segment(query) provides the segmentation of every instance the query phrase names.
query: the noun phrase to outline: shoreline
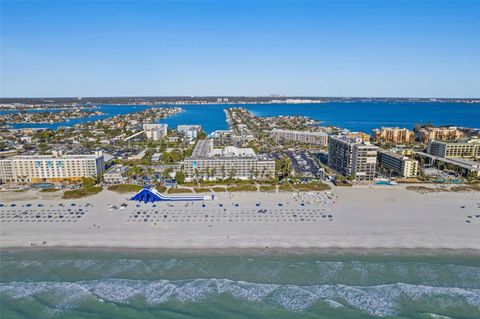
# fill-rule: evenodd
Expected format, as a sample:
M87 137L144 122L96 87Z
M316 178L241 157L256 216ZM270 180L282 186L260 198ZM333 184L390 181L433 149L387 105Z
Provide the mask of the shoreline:
M153 248L85 246L38 246L36 247L0 247L0 254L36 252L86 253L106 253L151 254L163 256L173 255L178 256L206 256L204 257L227 256L233 257L240 256L270 256L287 257L291 256L346 257L454 257L480 257L480 249L462 249L440 248L393 248L376 248L354 247L349 248L333 247L328 247L322 248L318 247L306 248L297 247L285 248L240 248L236 247L214 248L181 248L177 249L164 247Z

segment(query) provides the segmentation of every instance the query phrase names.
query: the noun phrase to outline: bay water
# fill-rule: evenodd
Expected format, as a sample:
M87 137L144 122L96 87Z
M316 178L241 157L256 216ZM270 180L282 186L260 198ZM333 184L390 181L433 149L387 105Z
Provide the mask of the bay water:
M420 103L408 102L399 103L387 102L354 102L350 103L323 103L301 104L241 104L177 105L183 108L184 112L172 116L159 122L168 124L171 129L180 124L201 124L207 133L228 128L224 111L225 108L236 107L244 107L258 116L301 115L307 116L319 121L321 125L331 125L348 129L354 131L362 131L368 133L374 128L385 126L397 126L412 129L415 124L454 125L464 127L480 128L480 104L456 103L431 103L424 102ZM141 111L153 107L142 105L98 105L98 109L105 114L84 118L80 118L58 123L14 123L8 124L14 128L46 128L55 129L61 126L72 126L76 124L107 118L115 115ZM1 114L18 111L0 111ZM31 112L41 112L44 110L32 110ZM157 105L159 106L174 107L171 105Z

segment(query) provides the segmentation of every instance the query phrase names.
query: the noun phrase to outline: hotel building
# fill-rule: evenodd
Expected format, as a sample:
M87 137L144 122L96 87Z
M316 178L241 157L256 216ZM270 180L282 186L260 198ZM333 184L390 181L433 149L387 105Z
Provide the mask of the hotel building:
M401 155L396 153L379 150L377 157L379 170L380 169L388 172L395 176L403 177L407 178L412 177L416 177L419 172L419 161Z
M0 181L5 183L10 182L60 182L66 180L80 180L85 177L96 177L102 174L105 168L103 152L99 151L91 155L64 155L60 152L54 152L50 155L16 156L0 160Z
M307 144L311 144L326 147L328 143L328 136L326 133L322 132L297 131L295 130L273 129L270 133L270 135L276 142L289 141L294 141L300 143Z
M275 175L275 161L258 155L250 148L238 148L233 146L229 146L222 148L214 148L214 141L211 139L206 139L198 142L191 156L184 161L185 180L189 181L197 179L210 180L220 180L229 178L245 180L250 179L264 180L273 178Z
M427 152L432 155L440 157L449 158L480 158L480 139L472 139L467 141L461 142L430 141L427 148Z
M409 130L405 128L393 127L395 128L387 127L383 127L380 129L375 129L372 131L373 141L377 143L381 142L390 143L400 144L405 143L409 143L414 141L414 132Z
M358 181L367 181L375 179L377 156L377 147L368 142L364 142L361 138L350 137L345 135L339 135L337 136L329 136L328 145L328 163L331 168L337 171L346 177L350 177Z
M143 124L143 129L147 138L156 141L158 141L162 139L167 135L167 131L168 125L166 124Z
M103 179L106 184L123 184L127 182L128 178L127 174L128 168L127 166L118 165L114 165L105 171L103 175Z
M415 130L415 135L416 139L424 143L426 143L431 140L450 141L454 141L459 139L464 136L463 132L456 127L453 126L449 127L422 127Z

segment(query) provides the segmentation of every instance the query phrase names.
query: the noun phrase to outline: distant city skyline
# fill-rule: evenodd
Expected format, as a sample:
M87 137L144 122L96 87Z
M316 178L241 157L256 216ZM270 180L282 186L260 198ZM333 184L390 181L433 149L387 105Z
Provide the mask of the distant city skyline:
M317 97L480 98L480 3L476 1L316 1L137 1L24 1L0 0L0 37L0 98L19 97L194 96L267 96L271 95Z

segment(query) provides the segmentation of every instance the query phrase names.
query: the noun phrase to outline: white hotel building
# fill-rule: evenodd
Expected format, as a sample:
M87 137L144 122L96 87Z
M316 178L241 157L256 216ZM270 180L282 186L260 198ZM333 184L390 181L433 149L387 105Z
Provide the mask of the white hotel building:
M277 142L288 141L294 141L300 143L307 144L311 144L326 147L328 143L328 135L323 132L318 132L302 131L279 129L274 129L270 132L270 136Z
M205 139L198 142L193 152L192 156L184 161L185 180L189 181L197 179L210 180L220 180L229 178L245 180L250 179L264 180L273 178L275 175L275 161L258 155L250 148L239 148L232 146L228 146L224 148L214 148L214 141L211 139Z
M143 129L146 136L149 139L156 141L162 140L167 134L168 125L166 124L143 124Z
M72 181L87 177L96 177L102 174L105 169L103 152L99 151L94 154L88 155L64 155L60 152L54 152L50 155L15 156L4 159L0 159L0 182L6 183L9 182L58 182L68 180Z

